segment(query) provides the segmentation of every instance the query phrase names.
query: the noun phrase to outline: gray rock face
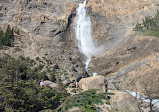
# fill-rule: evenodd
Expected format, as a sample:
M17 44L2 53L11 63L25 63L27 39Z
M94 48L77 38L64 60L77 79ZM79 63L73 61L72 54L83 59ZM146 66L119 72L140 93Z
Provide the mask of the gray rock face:
M38 24L40 25L33 30L33 31L35 35L40 35L46 37L54 37L62 32L63 31L59 31L62 30L58 28L61 26L57 23L50 23L42 22Z
M114 112L140 112L138 107L137 100L135 100L135 98L129 94L128 93L115 90L114 91L110 91L116 95L111 95L110 103L111 107L111 110Z

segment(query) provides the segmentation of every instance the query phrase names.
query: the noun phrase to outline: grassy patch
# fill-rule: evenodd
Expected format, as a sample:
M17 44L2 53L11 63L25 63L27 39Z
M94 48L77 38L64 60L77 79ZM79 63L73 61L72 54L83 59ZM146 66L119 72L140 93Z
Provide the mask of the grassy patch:
M136 31L142 32L144 35L151 36L155 36L159 37L159 11L157 11L154 17L153 15L152 17L150 16L146 17L142 22L143 23L137 23L134 29Z
M116 95L113 93L108 93L108 95Z
M152 30L144 32L142 33L145 35L150 36L154 36L159 37L159 28L154 30L150 31Z
M109 105L110 105L110 103L109 99L106 99L105 103Z

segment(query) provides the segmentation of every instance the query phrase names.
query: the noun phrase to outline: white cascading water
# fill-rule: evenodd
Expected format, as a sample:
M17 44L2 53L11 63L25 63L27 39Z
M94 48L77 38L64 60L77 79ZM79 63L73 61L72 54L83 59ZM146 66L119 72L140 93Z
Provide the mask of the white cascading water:
M97 49L96 49L94 41L92 37L92 23L90 18L86 13L85 4L86 6L86 0L85 0L83 4L79 4L78 8L75 10L77 11L76 20L75 32L76 36L76 43L81 53L83 53L87 58L86 62L85 63L85 71L88 72L87 67L88 69L88 65L91 59L91 56L94 55L95 55L95 53Z

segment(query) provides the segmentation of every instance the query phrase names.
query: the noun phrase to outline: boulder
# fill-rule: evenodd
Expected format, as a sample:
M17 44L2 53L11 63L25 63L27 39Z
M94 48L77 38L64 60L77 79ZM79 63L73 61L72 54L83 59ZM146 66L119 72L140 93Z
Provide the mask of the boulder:
M110 92L115 94L116 95L111 95L110 103L112 111L115 112L139 112L138 104L136 99L128 93L116 90L114 90Z
M94 77L90 77L81 79L79 82L79 87L81 88L85 91L92 89L99 89L101 91L105 90L105 81L106 83L105 78L104 76L96 76Z
M68 112L81 112L79 107L74 107L70 109L69 108Z
M47 85L52 88L57 88L58 86L58 84L50 81L48 80L44 81L45 83L45 85Z

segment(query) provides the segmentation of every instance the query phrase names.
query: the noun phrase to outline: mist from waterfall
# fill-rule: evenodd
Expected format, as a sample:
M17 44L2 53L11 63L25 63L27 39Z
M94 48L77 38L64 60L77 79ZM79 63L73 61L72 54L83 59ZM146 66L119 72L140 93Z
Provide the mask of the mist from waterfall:
M88 72L87 67L88 69L88 65L91 59L91 56L95 56L102 50L101 48L97 48L95 45L95 43L92 37L92 23L90 18L91 17L86 14L85 4L86 6L86 0L85 0L83 4L79 4L78 8L75 10L77 11L76 18L76 24L75 29L76 39L76 43L81 53L83 53L87 58L86 62L85 63L85 71Z

